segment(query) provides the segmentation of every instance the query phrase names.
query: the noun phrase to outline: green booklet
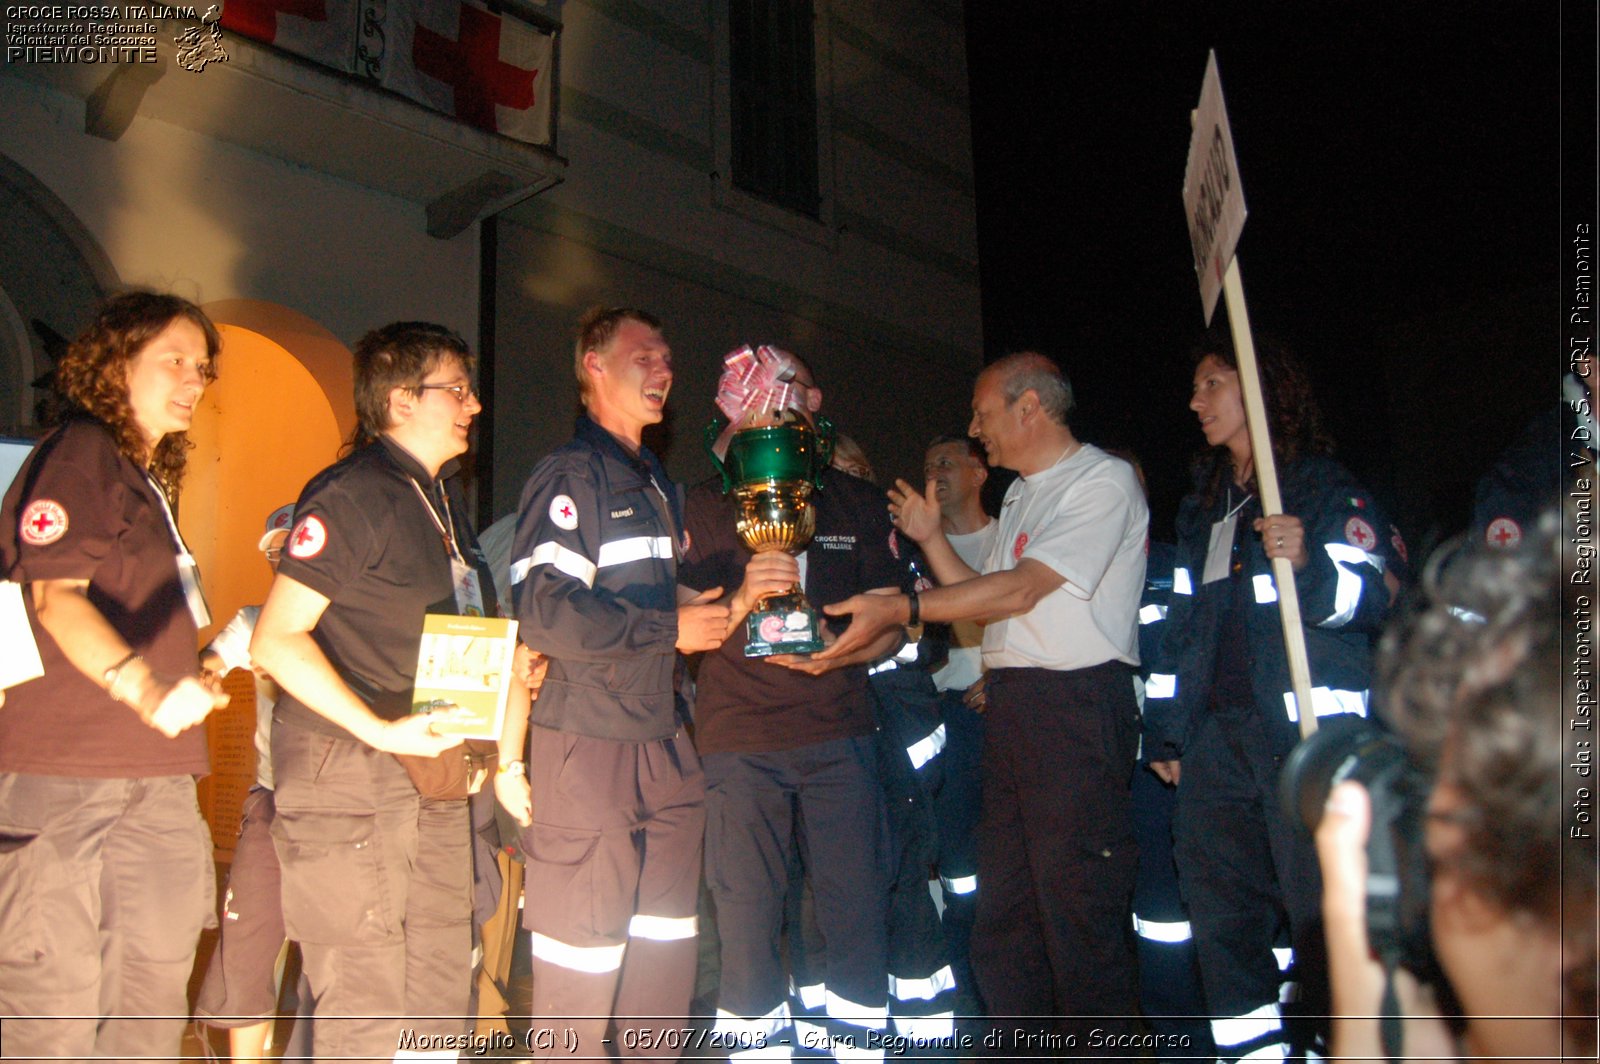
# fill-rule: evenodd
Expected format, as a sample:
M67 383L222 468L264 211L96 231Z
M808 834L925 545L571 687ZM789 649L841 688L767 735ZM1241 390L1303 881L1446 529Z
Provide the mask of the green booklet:
M413 698L413 714L445 709L450 711L433 726L436 731L472 739L496 740L500 736L513 670L517 628L516 620L428 613L419 649Z

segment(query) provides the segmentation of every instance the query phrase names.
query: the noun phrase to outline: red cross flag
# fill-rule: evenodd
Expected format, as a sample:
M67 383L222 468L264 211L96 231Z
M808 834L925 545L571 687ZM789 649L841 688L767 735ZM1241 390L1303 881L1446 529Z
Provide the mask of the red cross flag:
M379 81L389 89L477 127L530 143L550 143L550 69L553 50L553 36L508 14L495 14L482 4L466 0L450 3L425 0L390 0L385 27L389 37Z
M225 31L265 43L347 73L354 72L359 12L358 0L225 0L220 24Z

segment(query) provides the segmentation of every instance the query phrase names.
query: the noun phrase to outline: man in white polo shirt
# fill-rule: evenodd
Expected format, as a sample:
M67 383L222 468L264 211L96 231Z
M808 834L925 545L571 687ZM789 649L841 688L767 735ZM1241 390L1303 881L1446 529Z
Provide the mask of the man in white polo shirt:
M991 465L1014 469L1021 475L1006 494L996 535L978 573L959 559L940 526L940 509L932 486L921 494L903 481L890 493L897 526L921 545L941 586L920 595L857 595L824 609L832 615L853 614L851 628L820 657L845 654L890 627L927 621L987 620L983 641L986 693L983 813L977 871L982 884L972 945L973 965L991 1016L1052 1018L1048 1024L1007 1023L1001 1050L1092 1049L1091 1030L1114 1056L1116 1035L1129 1032L1137 1001L1129 912L1136 865L1129 797L1139 726L1132 675L1137 662L1137 610L1144 579L1148 508L1131 465L1077 439L1065 420L1073 404L1070 384L1051 360L1034 352L1009 355L982 372L975 385L969 433L984 445ZM1013 1027L1045 1039L1012 1042ZM1075 1044L1050 1037L1076 1035Z

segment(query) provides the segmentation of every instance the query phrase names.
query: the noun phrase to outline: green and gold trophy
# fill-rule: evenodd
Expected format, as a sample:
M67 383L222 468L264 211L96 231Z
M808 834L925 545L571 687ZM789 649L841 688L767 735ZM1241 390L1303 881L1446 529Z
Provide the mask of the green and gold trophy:
M812 493L820 489L822 473L830 465L833 449L833 426L826 418L818 417L816 430L802 420L784 424L742 429L731 436L724 461L717 458L713 445L727 423L719 414L706 428L705 445L723 479L724 493L733 492L737 513L736 531L742 542L754 553L782 550L796 556L808 546L815 531L816 513ZM798 584L785 593L767 596L758 602L747 617L745 657L809 653L824 649L819 617Z

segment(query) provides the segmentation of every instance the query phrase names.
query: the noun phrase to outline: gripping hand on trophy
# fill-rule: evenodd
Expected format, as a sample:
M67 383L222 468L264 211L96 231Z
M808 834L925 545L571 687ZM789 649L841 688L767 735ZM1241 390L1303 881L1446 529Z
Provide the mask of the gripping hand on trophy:
M729 620L729 631L740 623L760 601L770 596L785 594L800 584L800 576L797 558L783 551L767 551L752 555L746 566L742 584L730 600L731 614Z

